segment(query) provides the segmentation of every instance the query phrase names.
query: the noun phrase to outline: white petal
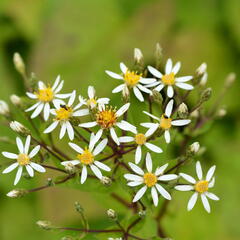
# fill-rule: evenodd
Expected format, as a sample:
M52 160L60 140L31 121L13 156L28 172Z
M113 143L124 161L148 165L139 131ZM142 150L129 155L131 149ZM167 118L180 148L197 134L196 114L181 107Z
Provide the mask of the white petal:
M32 162L31 161L30 166L37 171L42 173L46 172L45 168L43 167L39 164Z
M172 86L168 86L167 89L167 96L170 98L172 98L174 94L174 91Z
M94 157L95 156L102 152L105 147L106 147L108 140L107 138L106 138L102 140L95 148L93 152Z
M141 185L143 182L135 181L131 181L133 182L128 182L127 184L128 186L133 187Z
M142 112L144 113L152 118L156 120L160 120L161 119L153 115L152 114L145 111Z
M111 77L117 79L122 79L124 78L120 75L111 71L106 70L105 72Z
M72 106L73 102L74 103L76 96L76 90L74 90L71 94L71 95L68 102L68 106Z
M208 171L206 176L206 180L209 181L211 180L214 174L216 167L215 165L211 167Z
M159 127L159 124L156 124L152 123L152 127L150 128L149 129L145 134L146 137L148 137L152 135ZM146 125L145 126L141 124L141 125L145 127Z
M145 84L151 84L157 81L156 80L155 78L141 78L139 81L140 83Z
M151 74L158 78L161 78L162 76L162 74L155 68L151 66L148 66L148 69Z
M81 154L82 154L84 150L79 146L76 144L71 142L67 143L69 144L69 146L77 152Z
M213 177L211 181L209 183L208 187L210 188L214 187L215 183L215 177Z
M44 133L49 133L53 131L57 126L59 122L58 121L54 121L48 128L44 130Z
M196 182L196 180L192 177L190 175L183 173L178 174L185 179L187 181L193 184L197 183Z
M128 109L130 105L130 103L128 103L124 105L116 112L116 116L119 117L125 113Z
M122 84L116 87L112 90L112 93L116 93L120 92L124 89L125 85L126 84Z
M117 145L120 145L118 138L114 129L115 128L110 128L110 133L112 138Z
M158 180L163 181L169 181L177 179L179 177L175 174L165 174L167 175L160 176L158 179Z
M19 181L21 177L23 168L22 166L19 166L16 176L14 181L14 185L16 185Z
M94 161L94 164L99 168L104 170L105 171L111 171L111 169L106 165L98 161Z
M186 82L192 79L194 77L192 76L185 76L183 77L179 77L175 79L177 83L178 82Z
M172 69L172 71L175 75L179 72L181 65L181 63L179 62L177 62Z
M49 103L45 103L44 110L44 120L47 121L49 117L50 113L50 104Z
M71 96L71 93L67 93L69 94L55 94L55 97L58 98L63 99L67 98ZM53 99L53 101L54 101L54 100Z
M163 151L161 148L153 144L146 142L144 145L149 149L154 152L158 153L162 153Z
M29 98L33 99L37 99L37 96L35 94L28 92L26 92L26 94Z
M42 102L38 102L29 108L24 111L27 112L28 112L33 110L37 108L41 103Z
M146 191L147 190L147 186L143 186L136 194L133 200L133 202L137 202L138 200L142 198L142 197Z
M128 69L124 63L122 61L120 64L120 68L123 74L124 73L125 74L126 73Z
M155 172L156 177L157 176L163 174L163 173L166 169L168 167L168 163L166 164L165 164L162 166L157 168Z
M74 130L71 124L69 124L71 123L67 121L66 124L66 126L68 134L70 140L73 140L74 138Z
M19 166L18 162L11 164L10 166L3 170L5 171L1 172L4 174L8 173L12 171L18 166Z
M88 89L88 97L91 99L95 97L95 88L93 86L89 86Z
M42 81L39 81L38 84L39 89L43 89L47 87L46 86Z
M100 137L101 138L103 133L103 129L99 129L94 138L94 146L95 144L95 143L99 141Z
M93 127L97 125L97 123L95 120L94 122L90 122L79 124L80 127L89 128Z
M57 99L55 99L52 101L55 108L57 109L61 108L61 105L66 105L66 104L63 100ZM53 111L50 110L51 113L54 114Z
M31 118L34 118L38 116L41 112L44 106L44 104L42 103L35 109L36 110L32 113Z
M133 174L124 174L124 178L126 178L128 180L132 181L143 182L143 178L140 176Z
M198 193L196 191L191 197L188 202L188 203L187 207L188 211L192 210L192 209L195 205L198 197Z
M163 84L162 83L161 81L156 81L156 82L149 84L145 85L145 87L150 88L158 86L159 84Z
M135 156L135 163L138 164L141 160L142 156L142 152L141 147L139 144L136 149Z
M61 127L60 131L59 138L62 139L66 132L67 126L65 122L64 122Z
M93 172L96 176L97 177L100 179L102 178L102 174L100 170L99 170L97 166L96 168L96 166L92 164L91 166L90 164L90 167Z
M210 207L207 197L203 194L201 194L201 199L204 207L207 212L210 213L211 210Z
M28 154L29 149L31 140L31 136L29 135L28 135L25 142L24 151L25 154Z
M34 176L34 172L31 166L30 165L26 165L26 169L30 177L33 177Z
M85 166L83 166L81 174L81 184L82 184L86 181L87 177L87 167Z
M73 114L74 117L78 117L85 116L89 114L89 110L87 109L80 109L82 110L75 111Z
M165 68L165 74L170 74L172 71L172 60L169 58L167 61Z
M133 86L133 90L134 94L139 101L141 102L145 101L144 100L143 96L139 89L135 86L134 88Z
M66 166L70 163L70 164L74 165L74 166L79 164L81 162L78 160L73 160L69 161L65 161L61 162L61 165Z
M143 86L140 84L138 84L137 87L143 92L147 93L148 94L152 94L152 91L147 88L148 87Z
M20 153L24 153L24 148L22 140L18 137L16 138L16 142L19 152Z
M164 132L164 136L166 143L170 143L171 139L169 130L165 130Z
M54 93L59 93L57 92L61 91L62 87L63 87L64 81L62 80L58 86L54 91Z
M155 187L152 187L151 189L151 193L154 205L157 206L158 204L158 195L157 191Z
M219 197L214 194L209 192L205 192L205 195L209 198L215 201L218 201L219 199Z
M29 157L30 159L34 157L39 151L40 149L40 145L36 145L38 146L34 147L34 149L30 152Z
M166 107L165 111L165 115L168 117L170 117L172 113L173 106L174 100L173 99L169 101Z
M197 161L196 166L196 172L199 180L202 180L202 170L201 165L199 161Z
M166 199L169 200L171 200L171 196L161 185L157 184L155 186L160 194Z
M144 175L144 173L142 169L135 164L134 164L130 162L129 161L129 165L134 172L140 175Z
M119 137L119 142L122 143L128 143L134 141L134 137L126 136L122 136L124 137Z
M175 186L175 189L181 191L190 191L194 189L195 188L191 185L179 185Z
M137 131L135 126L131 124L126 121L122 120L122 121L115 124L121 129L126 131L130 131L135 134L137 134Z
M161 84L159 85L155 88L153 89L159 92L163 89L165 85Z
M147 153L146 156L146 167L148 172L152 172L152 159L150 153Z
M60 81L60 75L58 75L52 87L53 92L54 91L58 85Z
M6 157L6 158L13 159L17 159L18 157L18 155L13 153L7 152L2 152L2 155Z
M183 120L174 120L170 123L174 126L183 126L188 124L192 121L190 120L185 119Z
M194 87L192 85L185 83L177 83L179 82L176 83L174 84L180 88L187 90L192 90Z

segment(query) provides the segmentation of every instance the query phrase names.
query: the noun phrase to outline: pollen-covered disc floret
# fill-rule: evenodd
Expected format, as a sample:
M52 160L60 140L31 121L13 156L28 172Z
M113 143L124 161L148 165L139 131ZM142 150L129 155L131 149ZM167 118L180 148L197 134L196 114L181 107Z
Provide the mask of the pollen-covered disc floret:
M106 146L108 141L107 139L103 139L97 146L96 143L96 139L94 134L92 132L90 141L89 146L85 147L85 149L82 148L78 145L74 143L70 142L68 145L78 153L75 160L67 161L62 162L61 164L65 166L69 165L70 162L74 166L79 164L82 166L81 177L81 184L82 184L86 181L88 173L88 166L96 176L97 178L102 179L102 175L101 170L108 171L112 170L108 167L108 166L99 161L95 160L96 156L102 152Z
M128 183L127 185L133 187L144 185L137 192L132 202L136 202L143 197L143 196L147 190L148 189L150 189L154 205L157 206L158 204L158 194L159 194L163 197L168 200L172 200L170 194L160 185L161 181L165 182L177 179L178 176L174 174L164 174L164 172L167 168L168 164L156 168L155 172L152 172L152 161L150 153L147 153L146 158L146 167L147 171L145 172L138 166L132 163L129 163L129 165L134 173L135 174L126 174L123 176L127 179Z
M204 207L207 212L210 212L210 206L208 201L208 197L209 198L216 201L220 199L214 194L208 191L213 187L214 187L215 181L214 174L216 166L212 166L208 171L205 178L203 176L201 165L199 161L196 164L196 171L198 179L199 180L196 180L192 177L190 175L183 173L179 173L181 174L179 175L191 184L183 185L179 185L175 186L175 189L181 191L194 191L194 192L189 201L187 207L188 211L192 210L198 198L199 195L201 199Z
M116 110L111 107L106 107L106 108L99 110L96 114L96 120L99 126L100 125L102 128L107 129L108 129L114 126L117 121Z
M157 80L154 78L144 78L142 77L142 73L138 73L134 71L129 70L124 63L120 63L120 68L122 72L122 74L121 75L110 71L106 71L107 74L111 77L117 79L123 80L125 82L114 88L112 92L115 93L121 92L124 93L125 88L133 89L134 94L137 98L139 101L143 102L144 98L142 93L152 94L152 91L143 85L149 84L153 84Z
M12 171L17 168L18 168L18 170L14 181L14 185L16 185L19 181L22 175L23 169L25 167L29 175L32 177L34 176L34 170L38 171L39 172L45 172L45 169L40 165L31 161L32 158L38 153L40 149L40 145L37 146L33 148L33 150L29 153L30 144L31 140L31 136L29 134L26 139L25 146L22 141L19 137L16 138L16 142L18 149L19 153L17 154L6 152L2 152L2 155L6 157L7 158L14 159L17 161L16 162L12 164L3 171L4 174L8 173Z
M190 123L191 121L192 120L185 119L173 120L171 116L173 108L174 101L173 99L169 101L166 107L165 112L160 118L153 115L152 114L145 111L143 112L155 120L159 121L157 122L159 123L142 123L141 125L144 127L148 128L147 134L151 135L159 128L163 130L166 143L170 143L171 140L170 135L170 130L172 126L184 126Z

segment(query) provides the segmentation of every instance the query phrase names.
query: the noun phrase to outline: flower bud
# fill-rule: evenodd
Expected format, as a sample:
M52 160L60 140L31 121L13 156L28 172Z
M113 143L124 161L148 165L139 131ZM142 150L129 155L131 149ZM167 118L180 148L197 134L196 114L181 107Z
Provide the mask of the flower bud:
M227 113L226 109L224 108L222 108L218 110L217 115L217 116L221 118L222 117L224 117Z
M201 76L205 74L207 69L207 65L205 62L203 63L197 68L196 73L198 76Z
M156 45L156 47L155 54L157 62L160 62L162 58L163 54L162 53L162 48L158 42Z
M116 211L112 209L108 209L107 212L107 216L111 219L112 219L116 220L117 216L116 212L114 212Z
M129 102L130 93L128 87L125 85L122 92L122 95L124 102L127 102L125 103Z
M14 64L16 69L20 74L25 75L25 64L20 54L18 53L14 53L13 60Z
M208 78L208 73L206 73L208 72L204 73L200 80L199 85L201 86L205 86L207 82Z
M204 92L201 93L201 97L200 101L203 102L208 101L210 98L212 93L212 89L210 88L208 88L202 91Z
M190 115L190 117L194 118L198 118L199 116L199 110L197 109L193 111Z
M190 153L194 155L199 151L200 147L200 146L199 142L194 142L194 143L190 145L189 149Z
M37 227L39 227L45 230L51 230L53 227L51 222L50 221L40 220L35 223L39 226Z
M153 101L159 104L162 104L163 99L161 93L155 90L153 90L152 93L151 97Z
M16 132L20 134L23 134L25 137L25 135L29 135L30 134L30 130L28 129L20 123L16 121L11 121L10 124L11 129Z
M75 204L74 205L77 212L82 213L84 212L84 210L81 206L79 202L75 202Z
M13 95L10 96L10 99L13 105L18 106L22 105L21 104L21 98L18 96L13 94Z
M225 87L227 88L231 87L232 83L233 84L236 79L236 74L235 73L231 73L227 75L229 76L226 77L225 83Z
M178 111L177 112L179 117L182 118L186 118L188 115L188 108L186 104L185 103L181 103L178 108Z
M100 181L101 181L102 184L108 186L110 186L112 183L112 181L109 177L103 176Z
M146 211L144 210L142 210L138 212L139 217L145 217L146 213Z
M72 174L76 172L76 168L73 164L69 162L70 163L68 163L64 165L65 169L68 173Z
M140 64L138 63L142 63L143 59L143 55L140 49L138 48L134 48L134 61L135 59L136 63Z
M27 191L23 189L15 189L11 191L6 194L6 196L10 197L11 198L19 198L23 196L27 193Z
M1 100L0 101L0 115L7 116L9 116L10 113L8 105L5 101Z

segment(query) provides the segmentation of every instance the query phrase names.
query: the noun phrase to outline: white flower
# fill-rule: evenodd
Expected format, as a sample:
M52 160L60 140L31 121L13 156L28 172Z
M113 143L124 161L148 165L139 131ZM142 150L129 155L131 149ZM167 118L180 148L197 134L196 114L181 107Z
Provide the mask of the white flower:
M193 78L192 76L176 77L175 76L179 71L181 66L181 62L177 62L173 67L172 59L168 59L165 68L165 74L163 74L153 67L152 66L148 66L148 70L156 77L160 80L156 82L148 85L145 87L156 87L153 89L160 92L164 87L165 86L167 86L167 94L169 98L172 98L174 94L174 90L173 87L174 85L180 88L188 90L192 90L193 86L189 84L185 83Z
M36 117L43 111L44 115L44 120L47 121L49 117L50 113L50 107L51 109L50 103L53 103L54 106L61 104L64 104L64 101L60 99L64 99L67 98L72 94L59 94L59 90L60 92L63 86L64 82L64 80L60 81L60 76L58 76L55 81L52 87L49 85L47 86L41 81L38 82L38 89L36 92L32 93L28 92L26 93L29 98L38 100L37 101L37 103L25 110L26 112L35 110L34 111L31 116L31 118L35 118Z
M136 72L132 71L129 70L124 63L120 63L120 68L122 72L122 75L112 72L107 70L106 73L113 78L123 80L124 82L125 83L121 84L115 88L114 88L112 92L115 93L117 93L123 91L125 87L132 88L135 95L138 99L139 101L143 102L144 100L143 96L141 92L141 91L150 94L153 92L141 84L151 84L155 82L157 80L154 78L144 78L140 75L142 74L137 74Z
M89 110L87 109L78 109L82 106L81 102L74 107L72 107L76 97L76 91L74 90L71 95L70 97L67 105L59 103L56 104L56 109L51 109L51 114L55 115L56 116L51 125L46 129L45 129L44 133L48 133L53 131L58 125L59 124L61 125L61 129L60 131L59 138L62 139L67 131L70 140L74 140L74 130L72 126L70 121L71 117L77 117L84 116L89 114Z
M1 100L0 101L0 114L5 116L9 115L9 109L8 105L5 101Z
M119 138L119 142L122 143L126 143L133 142L138 145L137 146L135 154L135 163L137 164L141 161L142 155L142 146L144 146L148 148L150 150L157 153L162 153L162 149L159 147L153 144L148 142L150 139L149 140L150 133L149 131L144 134L137 131L136 127L130 124L129 125L129 131L130 131L136 135L134 137L130 136L123 136Z
M172 126L183 126L188 124L192 121L190 120L184 119L176 120L172 120L171 116L173 107L173 103L174 103L173 99L171 100L170 100L166 107L165 112L160 118L153 115L145 111L143 112L152 118L160 122L158 123L141 123L142 126L145 127L149 128L147 134L151 135L152 134L160 127L163 131L164 129L164 135L166 143L170 143L170 133L169 131Z
M92 109L96 107L99 104L103 104L101 105L108 104L110 100L109 98L97 98L96 96L96 92L94 87L93 86L89 86L88 89L88 99L85 99L81 96L79 96L79 100L82 105L86 105Z
M29 152L31 137L29 134L26 139L25 146L22 141L18 136L16 139L16 141L19 152L20 153L16 154L8 152L2 152L2 155L10 159L15 159L18 161L14 163L13 163L2 172L4 174L8 173L12 171L16 168L18 167L18 170L15 179L14 184L15 186L20 180L22 173L24 165L29 175L32 177L34 176L34 171L32 170L35 170L39 172L45 172L45 169L40 165L31 161L32 158L38 153L40 149L40 145L37 146L33 148L33 149L29 154Z
M172 200L170 194L158 183L161 182L170 181L178 178L178 176L174 174L167 174L165 175L163 174L168 165L169 164L166 164L160 167L157 167L154 173L152 171L152 161L150 153L147 153L146 158L146 166L147 172L145 172L138 166L132 163L129 163L129 165L134 172L135 174L125 174L124 177L129 181L127 185L133 187L138 186L143 184L144 186L140 188L136 194L133 200L133 202L135 202L139 200L144 194L147 190L148 188L151 189L151 193L154 205L157 206L158 204L158 193L168 200Z
M119 109L117 111L111 107L110 107L103 105L99 105L98 107L98 111L95 115L95 121L79 124L80 127L89 128L94 127L98 125L100 128L96 134L95 138L97 142L100 139L102 135L104 130L107 131L109 130L112 138L117 145L120 145L119 140L115 131L116 126L124 130L128 130L129 123L125 121L122 120L121 122L118 121L120 116L122 116L128 109L130 105L130 103L128 103L124 105Z
M216 201L220 199L214 194L208 191L209 189L213 187L215 182L215 178L213 177L215 170L216 166L213 166L209 169L207 173L206 178L203 178L203 175L201 165L199 161L196 164L196 171L198 179L199 180L195 180L194 178L187 174L181 173L179 175L191 184L187 185L179 185L175 186L175 189L181 191L194 191L194 192L189 201L187 207L188 211L192 210L198 198L198 196L200 196L204 207L206 211L210 213L210 206L207 198L209 198Z
M65 166L69 164L70 163L74 165L74 166L80 164L82 165L81 180L81 184L82 184L86 181L88 173L87 172L87 167L89 166L98 179L102 179L102 174L100 170L101 169L105 171L111 171L111 169L106 165L99 161L95 160L96 156L103 151L107 144L108 139L104 139L95 147L96 142L94 134L92 134L91 137L90 141L89 146L84 149L79 146L75 144L70 142L68 145L78 153L76 157L77 159L78 160L65 161L61 163L61 164Z
M14 131L18 133L29 134L30 132L25 126L20 123L16 121L11 121L10 124L10 128Z

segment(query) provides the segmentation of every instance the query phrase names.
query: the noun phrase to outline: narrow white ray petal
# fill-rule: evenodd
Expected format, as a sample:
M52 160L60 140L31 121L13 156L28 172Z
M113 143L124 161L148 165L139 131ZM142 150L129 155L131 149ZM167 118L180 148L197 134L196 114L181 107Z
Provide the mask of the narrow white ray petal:
M196 191L190 198L188 202L187 209L189 211L193 210L192 209L195 205L198 197L198 193Z
M106 138L102 140L95 148L93 152L94 157L95 156L102 152L105 147L106 147L108 140L107 138Z
M80 179L81 183L82 184L86 181L88 173L87 172L87 167L84 165L82 168L81 177L81 181Z
M183 173L178 174L185 179L187 181L193 184L196 184L196 180L192 177L190 175Z
M172 69L172 71L175 75L179 72L181 65L181 63L179 62L177 62Z
M42 173L46 172L45 168L43 167L39 164L32 162L30 162L30 166L35 170Z
M148 69L151 74L158 78L162 78L162 76L163 76L161 72L160 72L155 68L151 66L148 66Z
M129 165L133 171L139 175L144 175L144 171L139 167L137 165L130 162L129 161Z
M162 84L162 82L158 80L158 81L155 82L150 84L145 85L145 87L150 88L158 86L160 84Z
M134 181L143 182L143 177L133 174L124 174L124 178L125 178L130 181Z
M208 171L206 176L206 180L209 181L211 180L214 174L216 167L215 165L211 167Z
M81 162L78 160L71 160L69 161L65 161L61 162L61 165L66 166L70 163L70 164L75 165L77 165Z
M1 172L4 174L8 173L12 171L17 167L19 166L18 162L11 164L10 166L3 170L5 171Z
M66 105L66 104L63 100L59 99L55 99L52 101L55 108L57 109L61 108L61 105ZM53 114L51 110L50 112Z
M183 77L179 77L175 78L176 82L186 82L192 79L194 77L192 76L185 76Z
M70 140L73 140L74 138L74 130L70 122L68 120L66 123L67 128L66 126L68 134Z
M164 136L166 143L170 143L171 139L169 130L165 130L164 132Z
M29 135L28 135L25 142L24 151L25 154L28 154L29 149L31 140L31 136Z
M107 165L102 163L98 161L94 161L94 164L99 168L105 171L111 171L111 170Z
M38 82L38 87L39 89L43 89L46 88L46 85L41 81Z
M201 199L204 207L207 212L210 213L211 210L210 207L207 197L206 198L205 194L201 194Z
M62 139L66 132L67 126L65 122L64 122L61 127L60 131L59 138Z
M53 92L54 91L58 85L60 81L60 76L59 74L54 82L53 86L52 87Z
M158 85L155 89L154 87L154 90L159 92L163 89L165 85L163 84Z
M144 145L149 149L154 152L158 153L162 153L163 151L161 148L151 143L146 142Z
M98 167L92 164L91 166L90 164L90 167L93 172L96 176L97 178L101 179L102 178L102 174Z
M44 108L44 112L43 110L44 114L44 120L47 121L49 117L50 113L50 105L47 101L47 103L45 103Z
M197 176L199 180L202 180L202 176L203 176L201 165L199 161L197 161L196 166L196 170Z
M175 189L181 191L190 191L194 189L195 188L191 185L179 185L175 186Z
M131 181L133 182L128 182L127 184L128 186L133 187L141 185L143 182L135 181Z
M210 188L214 187L215 183L215 178L214 176L210 182L209 181L208 187Z
M174 126L183 126L188 124L192 121L191 120L185 119L181 120L174 120L170 123Z
M79 124L80 127L89 128L93 127L97 125L97 123L95 120L94 122L90 122Z
M125 74L126 73L128 69L124 63L122 61L120 64L120 68L123 74L124 73Z
M99 139L102 137L103 131L102 127L101 129L99 129L94 138L94 146L95 144L95 143L99 141Z
M64 81L62 80L58 86L54 91L54 93L56 93L60 92L63 87Z
M153 124L151 128L149 128L147 132L145 134L146 137L149 137L150 136L158 129L159 125L160 124Z
M154 119L159 121L161 119L153 115L152 114L145 111L143 111L143 113L149 116Z
M22 140L18 137L16 138L16 142L19 152L20 153L24 153L24 148Z
M81 154L85 151L81 148L81 147L74 143L70 142L69 143L68 142L69 146L77 152Z
M170 98L172 98L174 94L174 91L172 86L168 86L167 89L167 96Z
M165 111L165 115L168 117L170 117L172 113L173 106L174 102L173 98L172 100L169 101L166 107Z
M42 102L38 102L36 103L32 106L29 108L24 111L27 112L28 112L33 110L37 108L41 103Z
M134 141L134 137L126 136L122 136L124 137L119 137L119 142L122 143L128 143Z
M133 200L133 202L137 202L138 200L142 198L142 197L146 191L147 190L147 186L143 186L136 194Z
M95 97L95 88L93 86L89 86L88 89L88 97L91 99Z
M26 94L29 98L33 99L37 99L37 95L29 92L26 92Z
M215 201L221 200L219 198L219 197L214 194L209 192L205 192L205 195L209 198Z
M158 167L155 171L155 175L158 176L162 174L163 174L163 173L166 169L168 167L168 163L166 164L162 165L164 166Z
M112 138L117 145L120 145L117 135L113 127L110 128L110 133Z
M6 158L13 159L17 159L18 157L18 155L13 153L7 152L2 152L2 155L6 157Z
M137 134L137 131L135 126L131 124L126 121L122 120L121 122L116 123L116 124L119 128L123 130L133 132L131 133Z
M55 94L55 97L58 98L63 99L67 98L71 96L71 93L67 93L69 94Z
M177 82L174 84L180 88L187 90L191 90L195 88L191 85L186 83L184 83Z
M144 100L143 96L139 89L135 86L134 85L133 90L134 94L139 101L141 102L145 101Z
M87 109L80 109L82 110L75 111L72 116L77 117L85 116L89 114L89 110Z
M161 185L157 184L155 186L160 194L166 199L169 200L171 200L171 196Z
M71 95L68 102L68 106L72 106L73 102L74 103L76 95L76 90L74 90L71 94Z
M19 166L18 169L14 182L14 185L16 185L19 181L21 177L23 168L22 166Z
M156 123L141 123L140 125L147 128L151 128L157 125L157 126L160 124ZM146 134L145 135L146 137Z
M142 84L138 84L137 87L143 92L144 92L148 94L152 94L152 91L147 88L146 87L141 85Z
M124 89L126 84L124 83L125 84L121 84L116 87L112 90L112 93L116 93L120 92Z
M98 100L97 98L97 103L100 104L109 104L110 100L109 98L99 98Z
M165 74L170 74L172 71L172 60L169 58L167 61L165 68Z
M34 147L34 149L30 152L29 157L30 159L34 157L39 151L40 149L40 145L36 145L38 146Z
M179 177L175 174L165 174L167 175L160 176L158 179L158 180L163 181L169 181L177 179Z
M152 159L150 153L147 153L146 156L146 167L148 172L152 172Z
M151 84L157 81L156 80L155 78L141 78L139 81L140 83L145 84Z
M156 188L153 186L151 189L151 193L154 205L157 206L158 204L158 194Z
M106 70L105 72L111 77L115 79L121 79L122 81L123 77L122 76L118 74L111 71Z
M123 115L128 109L130 105L130 103L128 103L124 104L116 113L116 116L119 117Z
M49 133L53 131L57 126L59 122L58 121L54 121L48 128L44 130L44 133Z
M142 146L138 145L135 152L135 163L138 164L141 160L142 156L142 152L141 147Z
M34 172L31 166L30 165L26 165L26 169L30 177L33 177L34 176Z
M41 112L44 106L44 105L42 102L34 111L31 116L31 118L34 118L38 116Z

